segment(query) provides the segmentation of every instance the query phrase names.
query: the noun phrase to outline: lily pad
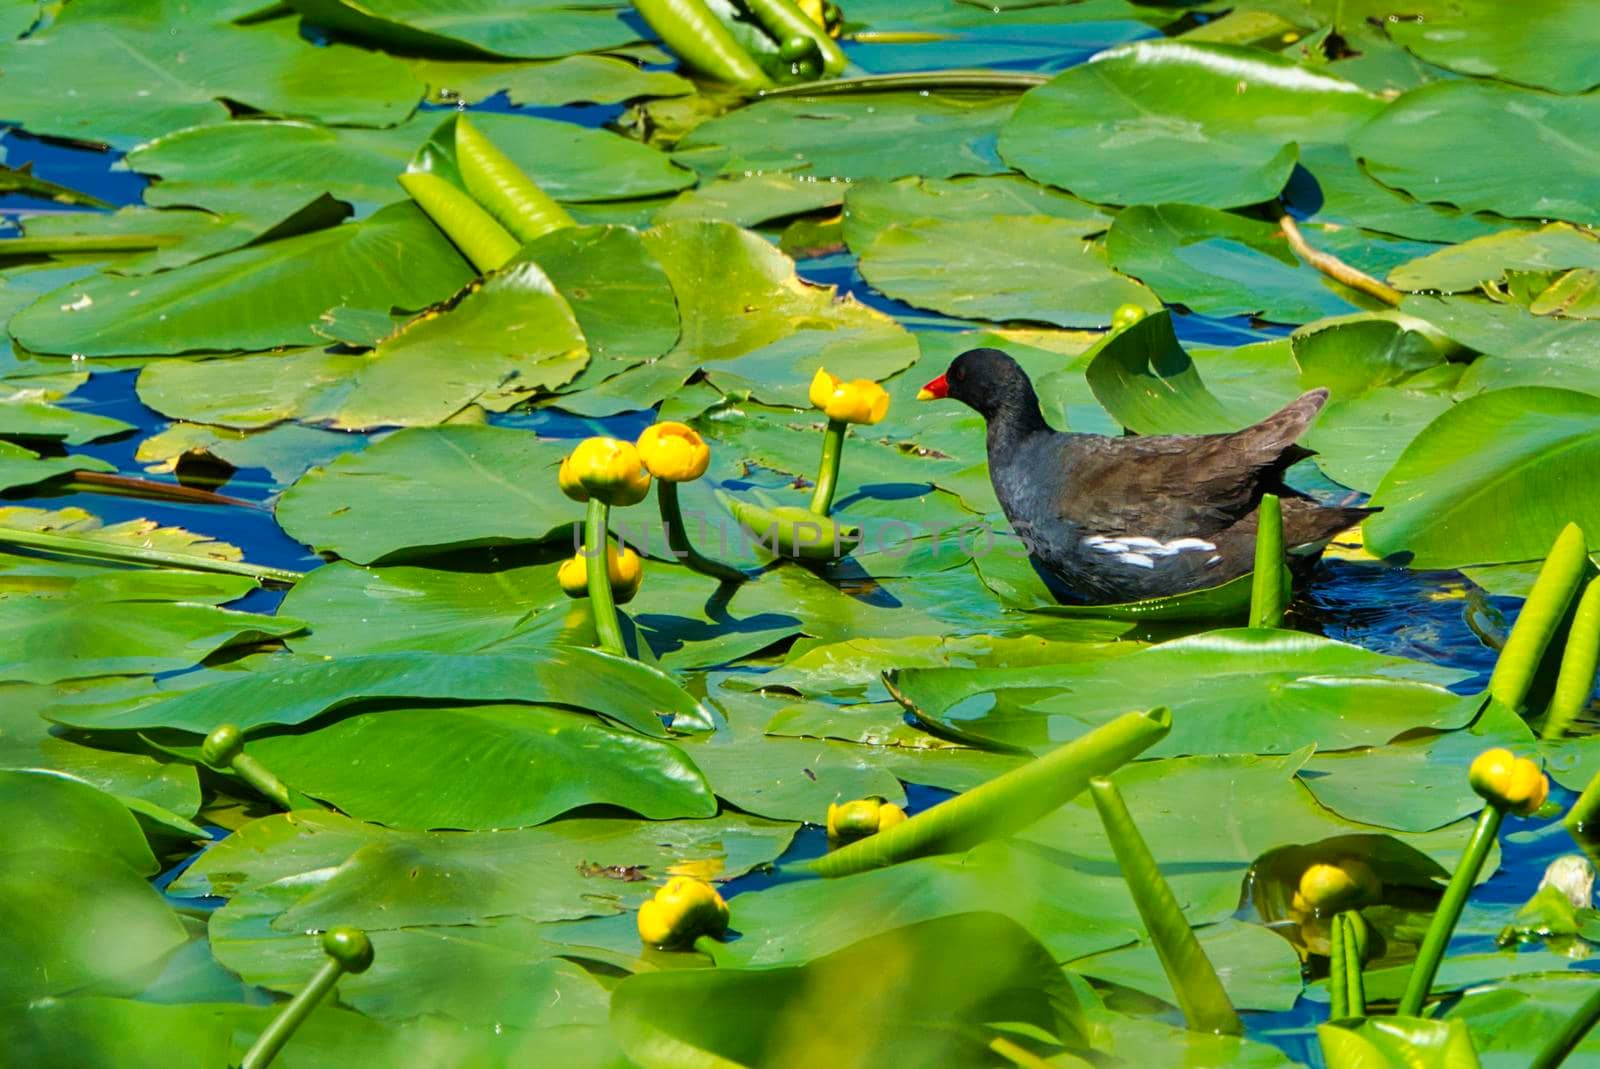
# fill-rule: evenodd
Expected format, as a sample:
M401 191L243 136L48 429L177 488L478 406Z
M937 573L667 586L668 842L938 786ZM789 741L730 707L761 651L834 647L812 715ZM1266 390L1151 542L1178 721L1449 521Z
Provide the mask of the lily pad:
M224 100L236 101L266 113L353 125L388 126L406 120L420 101L424 87L397 58L340 45L319 48L300 38L294 21L280 19L249 26L230 25L189 9L178 0L132 5L116 0L75 0L49 26L21 41L0 45L0 66L6 70L7 90L2 116L35 133L126 146L182 128L228 118Z
M8 329L17 340L34 351L89 356L174 355L192 351L258 349L322 341L312 328L324 313L336 307L421 309L455 293L473 277L470 269L452 245L414 205L400 202L360 223L337 226L244 249L147 277L96 276L47 294L12 318Z
M1588 134L1600 119L1600 99L1592 96L1561 96L1466 80L1435 83L1406 94L1351 136L1351 150L1378 180L1430 202L1443 202L1468 212L1483 211L1588 224L1600 223L1600 182L1587 147ZM1474 159L1523 160L1537 171L1457 166L1457 161Z
M1084 240L1081 223L1044 216L1005 216L986 219L920 220L883 229L861 254L860 271L870 284L889 296L948 314L991 320L1027 320L1069 327L1107 326L1115 309L1127 303L1154 311L1160 303L1147 289L1113 271L1101 246Z
M1563 526L1574 521L1586 530L1600 532L1600 506L1586 490L1584 473L1600 462L1600 396L1543 387L1517 387L1478 394L1447 410L1417 436L1374 493L1373 504L1384 509L1364 523L1367 547L1380 556L1405 553L1412 566L1445 568L1542 558Z
M547 0L531 5L522 0L449 0L443 3L417 0L294 0L293 6L311 22L362 42L400 51L535 58L564 56L570 53L596 51L637 41L639 35L608 6L580 4L571 0Z
M1212 632L1158 645L1126 657L1049 667L981 670L911 669L895 673L895 684L921 720L970 743L1043 753L1128 710L1132 693L1140 701L1173 709L1174 730L1149 752L1153 755L1196 753L1290 753L1311 740L1327 750L1382 742L1418 727L1460 727L1471 720L1477 709L1443 688L1461 677L1436 667L1375 654L1353 646L1290 632L1239 629Z
M396 177L439 125L438 112L425 112L390 130L373 130L321 126L303 122L239 121L191 127L142 145L128 156L129 168L159 177L146 193L147 204L192 205L259 218L292 208L323 192L350 203L362 216L400 197ZM655 149L610 132L532 115L475 114L473 123L554 198L566 200L608 200L674 192L694 183L694 176Z
M891 930L798 967L752 970L729 969L669 971L634 976L619 985L613 999L613 1019L621 1046L638 1060L661 1061L658 1052L669 1051L681 1063L798 1067L829 1059L846 1059L856 1064L880 1064L888 1060L907 1065L975 1064L987 1059L992 1022L1004 1019L1066 1040L1080 1036L1081 1010L1051 957L1016 923L993 913L971 913ZM818 1019L832 1020L838 1029L817 1030ZM836 996L845 987L853 996L842 1002Z
M674 158L706 176L750 172L789 172L813 178L894 178L913 174L928 177L1001 173L1008 170L995 151L996 138L1017 102L1011 95L963 96L908 92L885 92L815 97L781 97L760 101L700 125L680 141ZM903 151L907 137L915 140L915 153Z
M1431 63L1474 77L1488 77L1563 93L1579 93L1600 85L1600 32L1583 0L1557 0L1514 11L1491 0L1458 0L1447 19L1393 19L1385 28L1391 37L1412 52Z
M534 705L474 705L448 708L396 706L357 714L302 734L268 736L250 741L249 751L295 790L330 802L349 815L398 828L492 829L538 824L585 804L611 805L654 819L715 816L716 804L699 770L677 746L605 725L591 717L559 708Z
M562 496L554 472L568 448L519 431L489 427L454 426L403 431L307 474L278 500L278 520L291 536L360 564L450 550L547 539L577 519L579 507Z
M1001 136L1000 149L1005 160L1035 179L1065 188L1093 202L1123 204L1178 202L1222 208L1258 203L1276 198L1289 178L1300 144L1337 143L1380 108L1379 101L1351 83L1275 55L1236 46L1162 41L1134 43L1107 50L1025 95Z

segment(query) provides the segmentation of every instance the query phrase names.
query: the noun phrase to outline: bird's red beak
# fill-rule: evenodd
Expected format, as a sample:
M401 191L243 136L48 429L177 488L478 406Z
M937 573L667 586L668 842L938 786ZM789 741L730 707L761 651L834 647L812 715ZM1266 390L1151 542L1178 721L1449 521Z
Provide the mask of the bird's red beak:
M942 399L948 397L948 383L945 375L941 375L920 389L916 396L916 400L923 400Z

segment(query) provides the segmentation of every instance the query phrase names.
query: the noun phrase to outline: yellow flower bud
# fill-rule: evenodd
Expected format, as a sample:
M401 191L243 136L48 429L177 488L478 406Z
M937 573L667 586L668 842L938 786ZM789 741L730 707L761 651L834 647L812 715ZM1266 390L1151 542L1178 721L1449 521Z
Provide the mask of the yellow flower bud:
M611 505L632 505L642 500L649 490L650 477L634 444L608 437L592 437L581 442L571 455L563 461L557 482L569 497L580 500L596 497Z
M727 927L729 915L728 907L718 892L709 883L692 877L679 876L671 879L655 893L654 897L641 905L635 920L641 939L646 945L662 949L688 948L701 935L721 936Z
M1355 858L1344 858L1334 863L1320 862L1310 865L1302 874L1291 905L1295 912L1325 914L1361 906L1376 900L1381 894L1382 884L1365 862Z
M1121 330L1142 320L1148 313L1143 307L1132 303L1125 303L1116 308L1112 315L1111 325L1114 330Z
M841 841L866 837L885 830L908 819L902 808L879 797L873 797L839 804L829 803L826 824L829 838Z
M889 405L889 397L886 391L874 381L862 379L846 382L831 375L824 369L819 369L810 386L809 398L814 407L821 409L829 419L849 423L876 424L885 417Z
M571 462L572 458L570 454L562 459L558 472L558 484L563 493L570 498L579 502L588 502L589 494L575 474Z
M632 548L624 547L619 555L615 545L608 545L607 556L608 571L615 603L624 604L633 598L642 584L642 560ZM587 576L587 558L580 552L562 564L558 571L558 581L564 593L571 598L588 597Z
M646 467L656 478L673 482L687 482L700 478L708 467L710 456L709 446L694 429L680 422L664 421L649 426L638 439L637 448Z
M1474 790L1491 804L1526 817L1538 810L1546 801L1549 791L1548 779L1531 759L1516 757L1505 748L1493 748L1479 755L1469 768L1469 781Z

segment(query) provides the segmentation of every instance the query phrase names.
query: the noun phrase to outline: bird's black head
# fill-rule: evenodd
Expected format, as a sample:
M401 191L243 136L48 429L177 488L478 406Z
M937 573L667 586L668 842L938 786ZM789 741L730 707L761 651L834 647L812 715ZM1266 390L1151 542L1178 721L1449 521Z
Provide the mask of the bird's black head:
M955 358L944 375L927 384L918 394L919 399L951 398L961 401L989 420L1003 413L1019 418L1038 417L1039 407L1037 397L1027 374L1009 354L995 348L979 348L966 351Z

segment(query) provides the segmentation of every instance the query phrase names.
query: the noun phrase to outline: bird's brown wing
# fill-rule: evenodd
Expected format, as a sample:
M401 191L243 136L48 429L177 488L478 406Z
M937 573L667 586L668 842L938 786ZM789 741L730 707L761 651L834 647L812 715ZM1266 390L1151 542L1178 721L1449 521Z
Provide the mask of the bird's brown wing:
M1257 506L1262 493L1281 489L1281 476L1289 466L1312 453L1294 443L1328 399L1327 389L1309 392L1260 422L1236 432L1197 436L1146 436L1072 439L1063 448L1063 463L1068 470L1059 504L1063 518L1094 527L1097 533L1174 537L1217 533L1233 525ZM1162 530L1147 530L1157 522Z

